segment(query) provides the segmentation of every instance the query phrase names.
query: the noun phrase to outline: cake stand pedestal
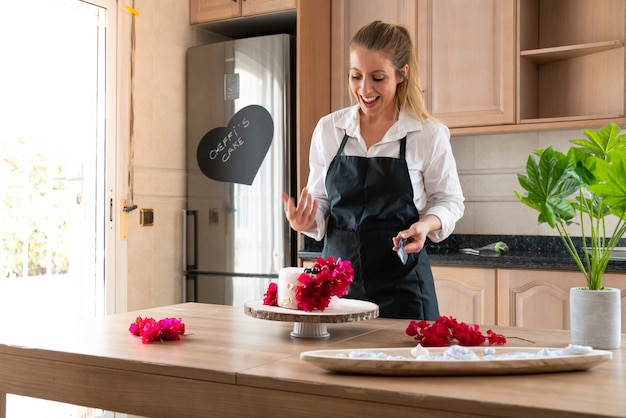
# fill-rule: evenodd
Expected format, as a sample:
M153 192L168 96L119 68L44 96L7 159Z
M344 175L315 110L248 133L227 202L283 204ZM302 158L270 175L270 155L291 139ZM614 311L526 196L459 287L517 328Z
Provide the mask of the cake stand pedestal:
M353 322L371 319L378 317L379 311L378 305L373 303L359 300L341 298L334 308L321 311L315 311L309 312L272 306L264 305L262 300L247 302L244 306L244 313L249 316L260 319L287 322L294 322L294 326L290 336L298 338L322 338L330 336L326 325L329 323L340 323Z

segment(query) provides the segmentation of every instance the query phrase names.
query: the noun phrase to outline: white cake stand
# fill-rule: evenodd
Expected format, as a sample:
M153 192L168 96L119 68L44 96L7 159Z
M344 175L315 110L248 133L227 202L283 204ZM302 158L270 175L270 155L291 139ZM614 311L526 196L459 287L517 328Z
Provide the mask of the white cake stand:
M260 319L287 322L294 322L293 331L289 334L293 337L302 338L322 338L330 335L325 324L332 323L340 323L353 322L377 318L379 314L378 305L366 301L342 298L338 302L332 309L326 309L323 311L315 311L309 312L272 306L264 305L262 300L247 302L244 306L244 313L249 316Z

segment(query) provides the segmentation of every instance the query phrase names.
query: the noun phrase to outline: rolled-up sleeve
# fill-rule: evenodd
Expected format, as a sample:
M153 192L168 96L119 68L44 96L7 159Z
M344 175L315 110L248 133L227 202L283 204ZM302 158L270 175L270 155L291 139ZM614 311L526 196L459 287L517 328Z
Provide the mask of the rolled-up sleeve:
M329 164L327 147L325 147L323 141L329 135L328 129L324 130L324 118L317 125L312 135L311 146L309 154L309 174L307 188L312 197L318 201L318 209L315 217L316 221L316 225L313 229L301 231L306 235L318 241L324 238L326 231L326 224L329 211L329 200L326 192L325 181L327 168Z
M411 156L412 160L409 164L414 190L416 206L421 216L434 215L441 219L442 229L429 233L429 237L433 242L438 242L448 237L454 230L457 221L464 215L464 199L458 175L456 164L450 143L449 129L440 123L426 123L424 131L418 132L415 137L416 143Z

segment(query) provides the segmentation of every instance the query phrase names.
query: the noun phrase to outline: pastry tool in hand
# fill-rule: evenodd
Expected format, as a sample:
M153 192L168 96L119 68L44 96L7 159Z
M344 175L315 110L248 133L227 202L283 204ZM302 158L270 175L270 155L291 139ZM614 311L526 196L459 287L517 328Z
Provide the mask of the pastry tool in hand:
M405 238L401 238L398 244L398 247L397 254L403 264L406 264L408 258L408 254L406 253L405 248L404 248L407 241L407 239Z

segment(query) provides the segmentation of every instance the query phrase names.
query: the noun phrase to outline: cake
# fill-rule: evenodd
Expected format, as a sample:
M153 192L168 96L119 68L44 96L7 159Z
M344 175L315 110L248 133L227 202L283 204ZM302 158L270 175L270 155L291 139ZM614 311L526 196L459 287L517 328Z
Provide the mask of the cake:
M294 267L287 267L281 269L279 272L277 294L277 306L290 309L298 309L298 303L296 299L296 285L297 285L299 276L304 272L304 268Z
M279 274L277 292L277 306L289 309L298 309L298 302L296 298L296 288L300 283L298 279L304 273L310 273L309 269L294 267L288 267L280 270ZM331 295L326 309L335 309L340 305L340 301L338 297L334 295Z
M328 259L318 258L311 268L289 267L282 268L279 272L278 282L275 289L275 293L273 297L269 287L264 300L264 304L274 304L282 308L311 311L337 308L340 303L339 298L346 294L349 286L353 279L353 271L350 261L343 261L339 258L335 264L333 257L326 258Z

